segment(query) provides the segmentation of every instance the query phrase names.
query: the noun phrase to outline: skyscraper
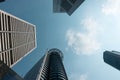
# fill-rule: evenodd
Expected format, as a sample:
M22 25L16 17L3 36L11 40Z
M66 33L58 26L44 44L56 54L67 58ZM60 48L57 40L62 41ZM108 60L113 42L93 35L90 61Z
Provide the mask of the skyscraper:
M62 64L63 57L63 53L59 50L55 48L52 49L48 51L47 52L38 62L38 64L37 62L35 66L33 66L33 67L26 75L24 78L26 80L32 80L30 79L35 80L68 80L64 67L63 62Z
M114 67L119 70L120 70L120 52L114 51L105 51L103 55L104 62L105 62L110 65Z
M32 24L16 17L12 15L1 10L0 11L0 60L4 62L6 64L11 67L12 66L17 62L20 60L31 51L36 47L35 29L35 25Z
M58 13L65 12L69 15L72 15L75 10L86 0L53 0L53 12Z

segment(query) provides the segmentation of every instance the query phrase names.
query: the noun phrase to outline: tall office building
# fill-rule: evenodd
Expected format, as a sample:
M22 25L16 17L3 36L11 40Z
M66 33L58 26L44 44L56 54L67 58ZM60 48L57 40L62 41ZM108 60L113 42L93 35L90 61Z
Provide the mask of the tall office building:
M10 67L12 66L20 60L36 47L36 39L35 34L36 36L35 31L35 25L32 24L27 22L12 15L1 10L0 11L0 60L2 61Z
M63 55L61 51L55 48L52 49L48 51L47 52L38 62L38 64L37 62L35 66L33 66L33 68L25 75L24 79L27 80L32 80L30 79L35 80L68 80L64 67L63 62L62 64L63 56Z
M103 55L104 62L105 62L110 65L114 67L119 70L120 70L120 52L114 51L105 51Z
M86 0L53 0L53 12L58 13L66 12L68 15L72 15L75 10Z

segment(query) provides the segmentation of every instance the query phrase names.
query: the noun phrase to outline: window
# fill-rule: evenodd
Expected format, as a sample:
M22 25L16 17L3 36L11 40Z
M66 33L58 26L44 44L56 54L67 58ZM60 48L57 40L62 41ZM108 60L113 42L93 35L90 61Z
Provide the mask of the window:
M1 26L2 28L1 23L1 12L0 15L0 32L1 30Z
M0 51L2 51L1 40L1 32L0 35Z
M72 5L66 0L65 0L63 1L62 1L61 5L63 9L64 7L65 11L67 11L67 12L71 9Z

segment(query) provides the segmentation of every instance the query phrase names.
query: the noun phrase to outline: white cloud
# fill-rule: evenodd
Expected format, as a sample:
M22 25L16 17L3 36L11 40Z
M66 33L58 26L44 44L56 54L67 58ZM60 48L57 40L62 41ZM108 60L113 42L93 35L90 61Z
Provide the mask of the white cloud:
M78 80L87 80L87 75L86 74L82 74L81 76L80 74L80 79Z
M87 80L88 79L88 75L86 74L77 75L79 74L73 74L68 78L71 80Z
M102 6L102 12L107 15L119 15L120 13L120 9L119 11L120 7L120 0L106 0L104 4Z
M88 18L84 20L81 22L81 23L85 29L87 31L83 33L75 31L76 30L69 29L66 34L66 40L67 38L69 48L71 48L75 53L79 55L79 54L90 55L95 53L95 51L96 51L100 48L100 44L97 40L96 37L99 31L98 25L96 21L92 18Z

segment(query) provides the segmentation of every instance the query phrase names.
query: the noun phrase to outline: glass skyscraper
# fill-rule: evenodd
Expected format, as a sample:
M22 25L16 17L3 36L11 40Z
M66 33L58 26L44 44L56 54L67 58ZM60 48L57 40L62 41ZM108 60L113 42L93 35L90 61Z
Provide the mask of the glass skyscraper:
M119 70L120 70L120 52L114 51L105 51L103 55L104 62L105 62L110 65L114 67Z
M62 64L63 57L63 53L59 50L55 48L51 49L48 51L47 52L38 62L38 64L37 62L35 66L33 66L33 67L26 75L24 78L26 80L32 80L30 79L37 80L68 80L64 67L63 62Z
M14 64L20 60L31 51L36 47L36 39L35 34L36 36L35 32L36 33L35 29L35 25L32 24L16 17L12 15L1 10L0 11L0 60L2 61L10 67L14 65Z
M68 15L72 15L75 10L86 0L53 0L53 12L58 13L66 12Z

